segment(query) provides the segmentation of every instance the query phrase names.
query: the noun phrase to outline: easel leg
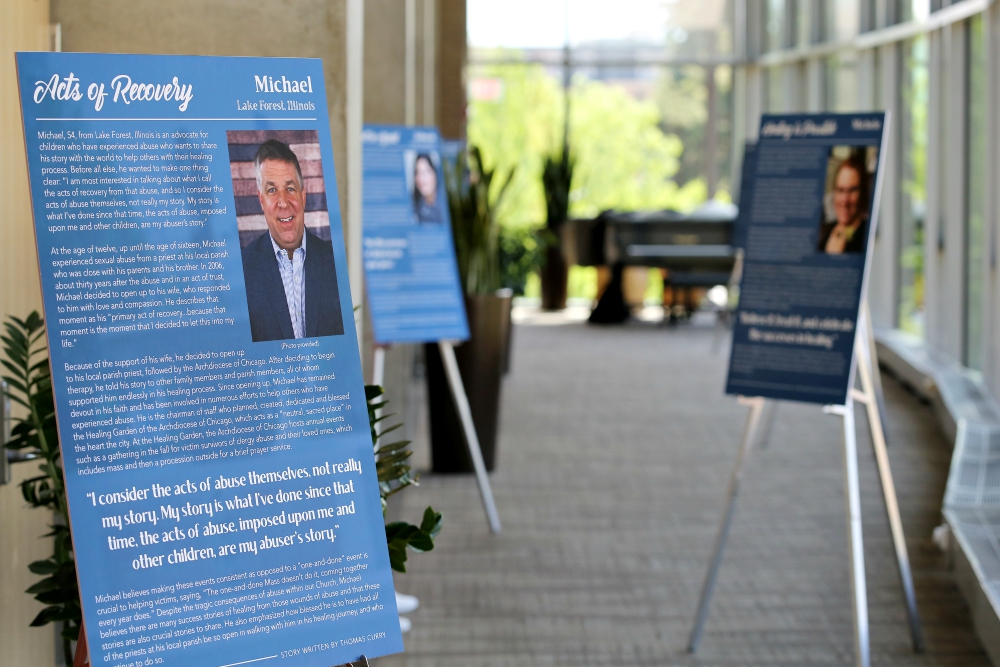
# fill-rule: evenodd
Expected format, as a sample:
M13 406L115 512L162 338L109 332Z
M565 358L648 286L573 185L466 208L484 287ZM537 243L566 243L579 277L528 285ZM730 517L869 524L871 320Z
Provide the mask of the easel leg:
M872 439L872 444L876 459L888 518L894 545L899 573L906 603L913 647L915 652L924 652L924 643L912 576L901 518L887 451L881 412L878 406L874 380L877 375L872 358L868 356L865 342L859 339L858 346L858 368L862 386L862 395L857 398L865 403Z
M380 386L384 386L385 365L386 349L381 346L376 346L373 352L373 356L372 379L371 384Z
M729 313L725 311L719 311L717 314L714 332L710 348L710 354L714 356L720 349L725 335L730 328L729 319Z
M718 312L716 326L711 346L711 354L716 354L725 334L733 328L735 312L730 304L734 302L730 299L723 310ZM741 280L744 260L744 249L737 249L732 270L727 285L727 298L732 296L734 288L738 288Z
M386 347L382 346L376 346L374 350L373 357L372 377L371 384L385 388L384 386ZM400 604L400 600L409 600L409 604L414 607L419 604L418 598L395 591L398 608ZM380 419L383 414L383 408L378 408L375 412L375 418ZM408 612L405 610L401 610L401 615Z
M736 464L731 477L728 490L728 502L715 544L714 552L703 587L697 613L688 648L689 652L695 653L701 640L710 605L734 513L743 471L750 454L759 426L765 402L764 398L756 397L747 399L741 398L742 403L749 405L751 409L747 419Z
M777 400L766 400L766 404L763 413L758 446L762 451L769 446L779 404Z
M374 350L373 357L372 379L371 384L379 386L384 389L385 361L386 351L384 347L380 346L376 346ZM379 407L375 412L375 418L378 419L382 417L383 409Z
M466 394L452 344L442 340L438 344L452 396L461 421L466 440L475 470L483 504L491 530L495 534L501 533L501 525L494 501L490 484Z
M858 322L862 330L858 332L865 337L866 350L865 355L872 370L872 385L881 424L886 422L887 415L882 384L877 362L877 351L869 306L866 297L863 302L861 314L864 322ZM883 441L887 443L883 431Z
M855 421L853 399L849 398L842 409L843 427L844 431L845 491L847 506L848 539L850 548L851 580L854 601L853 608L855 624L855 653L857 667L870 667L869 626L863 541Z
M85 628L85 627L82 621L81 622L80 631L73 663L73 667L86 667L91 664L90 660Z

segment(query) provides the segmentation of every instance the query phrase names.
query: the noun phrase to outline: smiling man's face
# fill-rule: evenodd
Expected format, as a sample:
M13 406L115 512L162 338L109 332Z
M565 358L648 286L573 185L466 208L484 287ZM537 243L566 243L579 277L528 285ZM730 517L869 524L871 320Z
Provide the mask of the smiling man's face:
M306 195L299 182L296 170L292 163L274 160L266 160L260 165L261 183L258 195L271 236L279 247L290 253L301 246L304 230L304 214Z

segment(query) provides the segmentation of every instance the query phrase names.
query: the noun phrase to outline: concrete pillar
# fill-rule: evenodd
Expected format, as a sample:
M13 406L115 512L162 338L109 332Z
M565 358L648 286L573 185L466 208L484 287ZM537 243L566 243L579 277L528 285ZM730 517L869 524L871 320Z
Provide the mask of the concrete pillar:
M997 301L1000 296L1000 273L998 267L1000 252L1000 189L992 186L1000 181L1000 5L993 3L985 14L985 36L987 48L987 103L986 116L987 122L985 142L987 147L985 180L986 188L985 216L986 236L988 245L986 253L985 281L983 293L983 339L985 343L982 366L985 379L995 396L1000 394L1000 311Z
M811 58L805 64L805 77L806 81L805 102L805 111L812 113L818 113L825 110L825 78L824 61L819 58Z
M707 186L707 195L709 199L714 198L718 185L717 156L718 122L718 98L716 82L716 69L713 65L703 69L706 82L707 94L706 104L707 108L707 118L705 126L705 147L704 164Z
M346 49L344 66L345 102L345 149L347 168L345 173L347 192L344 221L346 251L352 299L352 303L356 306L364 304L362 240L363 193L362 182L363 167L362 160L362 141L364 102L364 19L365 5L363 0L347 0L345 13L346 37ZM363 310L355 310L354 317L359 346L363 351L366 330Z
M407 51L406 28L406 4L397 0L365 0L364 123L401 124L406 123L406 55Z
M0 314L4 319L11 314L22 318L42 305L28 184L27 171L14 53L20 50L50 50L48 0L6 0L0 4L0 198L7 209L0 224Z
M965 290L964 282L966 191L966 108L967 82L965 74L966 64L966 37L964 24L956 24L931 33L928 129L927 181L928 204L925 237L925 283L927 310L925 331L928 342L957 360L963 359L964 302Z
M156 0L93 0L83 3L72 0L51 0L52 21L62 23L64 51L179 54L300 57L317 57L323 60L334 157L342 216L347 213L343 208L346 197L346 0L296 0L290 3L247 3L240 0L217 0L207 3L196 0L175 0L169 3Z
M30 311L42 308L24 144L14 53L23 50L50 50L49 0L4 0L0 5L0 199L5 203L5 213L0 223L0 315L5 321L11 314L23 319ZM12 483L0 487L0 638L0 665L54 665L56 658L56 625L30 629L29 623L45 607L23 591L41 579L28 571L28 563L49 557L52 552L52 540L43 538L54 516L49 512L30 508L22 498L19 481L37 474L37 467L30 463L14 465Z
M438 25L437 36L438 41L437 58L437 120L442 136L449 139L461 139L465 137L466 110L467 105L464 75L467 48L466 27L466 0L437 0Z
M937 287L940 281L940 251L943 241L942 221L943 217L943 188L940 184L945 169L942 163L944 148L942 141L942 125L944 113L944 101L941 96L944 77L944 39L941 31L934 31L928 35L928 89L926 171L926 207L924 229L925 336L930 343L937 340L937 320L943 315L940 292Z
M419 33L421 46L422 74L420 78L420 92L422 109L420 122L424 125L436 126L437 60L437 25L438 17L436 0L423 0L421 4L422 8L422 28Z
M439 114L443 114L439 101L442 77L446 86L457 81L462 100L460 116L451 119L456 128L450 134L442 127L443 136L464 136L464 104L465 2L435 0L365 0L365 123L434 125ZM389 410L403 419L408 414L412 414L410 392L416 350L413 345L394 345L387 349L384 382L386 397L392 404ZM363 354L366 377L370 379L374 343L370 326L366 326ZM447 60L441 53L457 50L462 54L458 59ZM460 40L460 44L442 44L444 38ZM405 437L411 437L413 424L407 423ZM444 113L442 123L450 120ZM452 25L457 20L461 26Z

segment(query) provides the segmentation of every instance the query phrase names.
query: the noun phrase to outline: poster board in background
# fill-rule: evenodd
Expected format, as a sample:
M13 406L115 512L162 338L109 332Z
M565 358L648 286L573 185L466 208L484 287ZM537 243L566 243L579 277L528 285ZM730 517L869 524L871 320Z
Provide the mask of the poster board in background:
M368 299L375 340L379 344L467 340L469 335L462 290L459 281L444 174L446 163L437 128L376 125L366 125L363 132L363 253Z
M766 115L762 118L744 240L745 256L739 305L736 311L726 393L827 404L844 404L853 379L853 351L859 309L866 286L877 215L881 162L884 146L886 114L866 114Z
M445 139L441 139L441 152L443 157L448 169L454 169L466 148L467 143L465 140Z
M748 223L750 211L752 206L753 182L756 164L756 143L746 142L744 150L744 155L741 167L741 175L738 204L738 213L733 229L731 246L738 249L745 249L746 228Z
M352 313L321 60L23 53L17 59L53 384L85 624L92 663L111 666L268 664L321 667L402 650L354 326L343 327L343 313ZM306 252L294 251L303 270L282 277L272 239L302 233ZM267 142L281 157L264 162L260 189L252 152Z

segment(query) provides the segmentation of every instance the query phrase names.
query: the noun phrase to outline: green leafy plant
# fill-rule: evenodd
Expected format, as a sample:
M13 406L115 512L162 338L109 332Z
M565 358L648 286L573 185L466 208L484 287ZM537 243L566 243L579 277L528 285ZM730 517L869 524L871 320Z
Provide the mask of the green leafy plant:
M504 180L493 187L496 169L486 169L479 148L471 145L467 150L462 152L454 163L446 166L444 170L460 279L466 295L492 294L501 287L500 255L498 246L499 228L496 214L514 174L513 168Z
M45 577L25 591L47 606L31 621L31 626L41 626L54 622L62 623L63 650L67 665L72 663L71 642L78 638L81 624L81 611L57 430L49 364L44 335L44 321L37 312L32 312L24 321L12 316L5 324L6 335L0 336L6 357L2 362L8 373L2 377L8 384L7 396L23 408L26 416L14 418L11 441L5 447L15 451L17 461L38 461L41 474L22 481L21 486L22 496L33 508L43 508L53 511L57 519L47 536L54 537L54 552L50 558L29 564L30 571Z
M547 156L544 161L541 178L546 201L546 224L539 234L543 249L540 270L542 305L543 310L559 310L566 307L568 280L568 269L562 245L561 230L568 217L569 202L574 169L574 161L571 157L567 138L568 126L565 131L561 154L557 156Z
M546 203L546 226L554 234L558 232L562 225L568 218L570 196L575 160L570 154L568 143L564 142L561 154L557 156L547 156L543 162L542 181Z
M561 154L557 156L548 155L544 160L541 178L546 202L546 224L544 229L540 230L539 237L544 249L557 249L561 247L560 232L562 226L568 218L570 196L575 160L571 157L568 144L564 142Z
M525 226L509 226L505 225L500 227L499 245L501 280L501 287L510 288L515 296L523 295L529 275L538 270L545 245L544 235L547 230L540 230Z
M408 460L412 453L408 448L410 440L387 441L386 435L398 429L404 424L398 423L383 429L380 424L394 414L381 414L388 403L384 398L384 389L377 385L366 385L365 390L383 513L387 510L387 499L407 486L417 485L417 478L411 474L412 470ZM416 552L425 552L434 549L434 539L441 530L443 515L427 506L419 526L402 521L388 523L385 528L391 568L402 573L406 573L407 548Z

